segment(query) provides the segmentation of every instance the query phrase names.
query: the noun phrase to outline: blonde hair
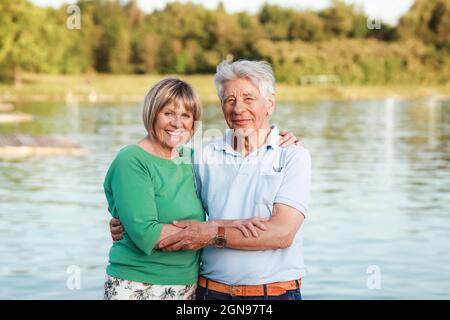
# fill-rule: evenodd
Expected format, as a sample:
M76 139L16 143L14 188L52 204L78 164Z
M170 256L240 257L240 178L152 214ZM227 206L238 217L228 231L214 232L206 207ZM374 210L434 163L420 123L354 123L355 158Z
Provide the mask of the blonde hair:
M153 136L157 136L154 130L154 124L157 116L162 109L167 105L172 103L178 107L183 106L188 112L192 112L194 121L198 121L201 116L202 107L199 99L193 88L188 83L176 78L167 78L158 82L150 89L145 98L143 108L143 121L147 132Z

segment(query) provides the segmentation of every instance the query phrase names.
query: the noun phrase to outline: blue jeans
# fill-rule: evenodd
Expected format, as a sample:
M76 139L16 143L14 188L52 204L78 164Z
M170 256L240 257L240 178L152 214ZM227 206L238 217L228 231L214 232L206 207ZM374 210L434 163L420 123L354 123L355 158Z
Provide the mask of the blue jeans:
M196 292L196 300L302 300L301 293L300 289L292 290L287 291L285 294L277 296L244 296L246 297L240 296L232 296L228 294L218 292L198 286Z

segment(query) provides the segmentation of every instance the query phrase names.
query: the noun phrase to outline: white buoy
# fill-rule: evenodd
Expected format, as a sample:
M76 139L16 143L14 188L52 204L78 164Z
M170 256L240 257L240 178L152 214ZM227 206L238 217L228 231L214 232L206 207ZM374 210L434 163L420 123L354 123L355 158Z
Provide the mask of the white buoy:
M14 110L14 105L10 103L0 103L0 112L9 112Z
M0 116L0 123L13 123L30 122L34 120L33 116L29 114L25 113L18 112L16 113L1 113Z
M91 103L96 103L97 101L97 94L95 90L93 90L89 93L88 97L88 101Z

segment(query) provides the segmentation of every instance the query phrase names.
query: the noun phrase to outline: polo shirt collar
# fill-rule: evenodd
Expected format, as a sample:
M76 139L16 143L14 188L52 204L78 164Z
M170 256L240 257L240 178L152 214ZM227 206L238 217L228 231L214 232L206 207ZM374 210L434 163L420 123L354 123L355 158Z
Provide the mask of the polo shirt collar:
M278 146L279 141L280 137L279 134L279 130L277 126L276 125L272 125L271 127L271 131L266 141L266 147L269 148L276 149Z

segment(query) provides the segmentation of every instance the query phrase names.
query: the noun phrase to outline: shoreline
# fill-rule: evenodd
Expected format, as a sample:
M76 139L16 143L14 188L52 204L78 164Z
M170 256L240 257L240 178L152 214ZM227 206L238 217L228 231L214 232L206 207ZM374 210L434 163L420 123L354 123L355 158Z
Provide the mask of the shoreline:
M142 102L148 89L158 80L172 75L106 75L102 74L84 75L61 75L25 74L21 85L15 88L13 84L0 83L0 103L46 102L86 102L97 103L120 102ZM420 84L360 85L315 85L299 86L280 83L276 87L277 102L311 102L331 100L336 101L350 101L384 99L391 98L406 100L430 97L435 97L439 99L450 99L450 83L445 85L433 84L424 85ZM212 75L195 75L179 76L175 76L192 84L203 104L214 103L218 102L213 82Z

